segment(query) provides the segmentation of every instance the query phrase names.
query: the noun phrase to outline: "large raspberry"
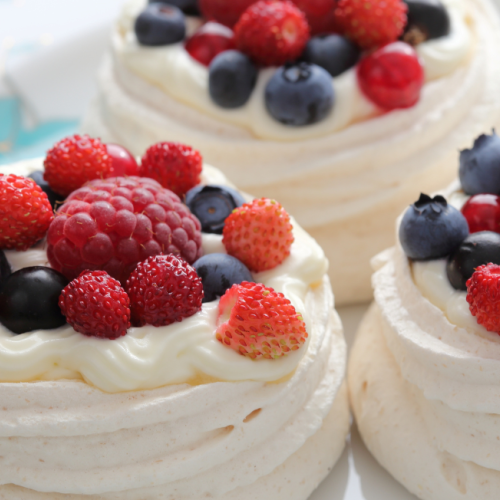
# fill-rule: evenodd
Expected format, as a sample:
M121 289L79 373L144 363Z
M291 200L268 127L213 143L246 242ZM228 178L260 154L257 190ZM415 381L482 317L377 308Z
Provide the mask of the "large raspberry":
M33 180L12 174L8 175L0 174L0 248L7 249L26 250L45 236L50 224L54 217L52 208L47 196Z
M134 177L119 177L92 181L72 194L59 209L48 231L48 257L52 267L61 272L69 279L73 279L84 270L104 270L124 284L138 263L153 255L164 253L178 254L191 264L202 255L200 223L174 193L162 187L153 179Z
M220 299L218 323L216 334L216 339L242 355L255 359L263 358L268 359L276 359L300 348L305 342L308 336L303 318L284 295L260 284L244 282L239 285L235 285Z

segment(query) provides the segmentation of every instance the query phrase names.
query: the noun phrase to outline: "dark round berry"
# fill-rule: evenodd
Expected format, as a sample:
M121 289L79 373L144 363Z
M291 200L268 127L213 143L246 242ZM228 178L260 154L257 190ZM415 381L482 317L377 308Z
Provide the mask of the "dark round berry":
M135 33L140 44L148 46L157 46L168 45L180 42L185 38L186 32L186 26L185 17L181 10L174 6L156 2L150 4L140 13L135 22Z
M450 33L451 24L449 15L446 8L440 0L404 0L408 7L407 17L408 21L402 39L413 45L416 45L426 40L434 39L446 36Z
M257 69L250 59L244 53L234 50L229 50L221 53L214 58L209 67L209 90L212 100L221 107L229 109L233 109L243 106L249 99L255 86L258 74Z
M332 77L336 77L343 73L355 65L359 59L361 53L359 48L348 39L342 36L335 34L328 34L314 37L310 39L303 54L302 59L307 62L318 65L328 71Z
M489 263L500 264L500 234L488 231L483 231L472 234L466 238L454 253L448 258L447 267L447 275L451 284L455 289L462 290L467 290L466 282L472 275L478 267Z
M43 175L43 171L36 171L28 176L46 193L50 203L54 209L61 205L64 200L64 197L55 193L50 187L48 183L44 179Z
M286 125L295 126L303 126L316 123L327 117L334 105L334 92L331 75L324 69L314 64L303 62L293 65L288 65L278 69L268 83L265 92L265 99L268 112L278 121Z
M11 268L9 263L5 255L4 251L0 249L0 288L1 288L3 284L10 275L11 273Z
M185 199L185 203L193 214L197 217L201 224L203 232L207 233L222 234L226 219L232 212L236 208L241 207L245 202L245 198L236 190L225 186L210 185L206 186L197 186L189 191L186 195Z
M460 158L459 176L463 190L468 194L472 195L481 193L500 194L500 137L493 131L492 135L481 135L475 140L472 148L461 151Z
M4 284L0 292L0 322L13 333L19 334L37 330L48 330L57 328L67 323L58 305L60 294L68 283L67 279L60 273L50 268L39 266L22 269L10 275Z
M250 282L254 282L252 275L246 266L240 261L234 257L224 254L215 253L206 255L202 257L192 265L202 280L204 293L204 297L203 302L210 302L223 296L227 290L235 284L239 284L245 281Z
M399 238L404 251L409 258L416 260L426 260L444 258L457 249L469 233L468 223L462 213L453 207L440 195L433 198L421 193L420 199L408 208L403 217L399 230Z
M180 9L185 14L191 16L201 16L198 6L198 0L149 0L149 3L160 3L165 4L172 5Z

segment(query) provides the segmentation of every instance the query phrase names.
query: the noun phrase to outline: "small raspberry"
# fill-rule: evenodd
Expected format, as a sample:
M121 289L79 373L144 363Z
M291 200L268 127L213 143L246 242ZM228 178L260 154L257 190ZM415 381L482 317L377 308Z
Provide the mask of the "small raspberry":
M168 142L160 142L150 147L143 156L140 171L140 176L152 178L158 182L164 187L171 190L180 197L184 196L188 191L200 183L200 176L202 169L202 158L199 152L184 144Z
M49 184L52 190L63 196L67 196L73 191L77 189L90 180L107 177L112 168L112 160L108 153L105 145L98 139L91 138L86 135L74 135L61 140L48 152L44 164L45 169L44 178Z
M88 336L110 339L116 339L125 335L130 327L130 300L120 283L103 271L94 271L92 272L84 272L76 279L71 282L63 289L59 299L59 305L69 324L78 332Z
M262 0L250 6L242 15L234 29L237 47L257 63L263 66L280 66L287 62L296 60L302 53L309 38L309 26L304 14L292 3L288 1Z
M363 49L372 49L397 40L402 34L407 22L407 4L402 0L339 0L335 12L335 19L336 27L341 33L349 38Z
M166 326L183 320L193 315L201 309L204 294L202 281L194 269L183 260L173 255L159 255L147 258L144 262L139 263L127 282L126 289L130 297L132 305L132 323L137 326L152 325L156 327Z
M198 0L200 10L205 18L209 20L214 20L231 28L236 24L241 15L256 0Z
M308 336L303 318L284 295L260 284L244 282L239 285L233 285L220 300L218 322L216 333L217 340L244 356L254 359L276 359L284 356L292 351L298 350L305 342Z
M294 239L289 215L277 201L263 198L246 204L234 210L232 214L226 219L223 234L223 242L228 253L241 261L251 270L257 272L269 270L281 264L290 253L290 249Z
M467 300L472 315L476 317L477 323L484 326L488 331L493 332L500 333L500 266L495 264L489 264L478 267L466 284L467 286Z
M11 174L9 175L0 174L0 249L15 249L19 251L25 251L44 237L54 217L52 208L47 196L37 184L31 179Z
M71 194L58 211L49 229L47 237L48 246L47 253L52 267L61 272L69 279L73 279L85 270L104 270L124 284L138 263L153 255L164 253L172 253L180 255L191 264L202 255L200 223L174 193L162 187L153 179L134 177L119 177L92 181Z

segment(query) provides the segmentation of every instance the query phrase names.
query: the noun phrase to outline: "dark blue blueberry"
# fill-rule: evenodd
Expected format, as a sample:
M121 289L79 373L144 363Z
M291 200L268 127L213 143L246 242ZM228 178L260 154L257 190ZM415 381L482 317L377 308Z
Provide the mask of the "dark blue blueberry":
M35 330L50 330L64 325L66 321L58 305L60 295L64 287L68 284L68 280L60 273L50 268L39 266L22 269L10 275L4 284L0 292L0 320L3 325L16 334L24 333Z
M451 284L455 289L462 290L467 290L466 283L478 266L485 265L489 263L500 264L500 234L488 231L474 233L467 237L453 254L448 258L447 267L447 275Z
M459 176L463 190L470 195L485 193L496 194L500 194L500 138L493 130L492 135L480 135L474 142L472 149L467 149L460 152L460 159Z
M0 249L0 288L1 288L6 279L10 276L11 272L11 268L9 263L5 255L4 251Z
M135 33L140 44L148 46L157 46L168 45L180 42L185 38L186 32L186 26L185 17L181 10L174 6L161 3L151 3L140 13L135 22Z
M438 196L432 198L422 193L417 202L410 206L404 215L399 230L399 238L402 246L407 256L415 260L426 260L443 258L454 252L468 235L469 231L467 221L460 211L448 204L444 197Z
M307 62L318 65L328 71L332 77L338 76L352 67L358 62L361 53L359 48L346 38L336 34L323 35L317 36L310 39L303 54L302 58Z
M294 65L288 65L278 69L268 83L265 92L265 99L267 110L277 121L290 126L303 126L316 123L327 117L334 105L334 92L331 75L324 69L314 64L301 62Z
M202 280L203 284L204 294L203 302L210 302L223 296L227 290L235 284L239 284L245 281L250 282L254 282L252 275L246 266L237 259L226 254L215 253L206 255L202 257L192 265Z
M49 201L54 209L61 205L65 198L55 193L50 187L48 183L44 179L43 175L43 171L34 171L29 177L46 193Z
M420 43L426 40L440 38L449 34L451 25L450 18L447 9L440 0L404 0L408 7L408 12L407 14L408 20L403 37L404 40L413 45Z
M184 14L191 16L201 16L198 5L198 0L149 0L149 3L161 3L175 6L185 13Z
M222 234L225 221L235 208L242 206L245 202L243 196L236 190L226 186L210 185L204 186L200 185L192 189L186 194L185 203L193 214L198 218L202 226L202 232L218 234Z
M209 92L212 99L217 105L224 108L233 109L243 106L249 99L255 86L258 72L256 67L246 55L236 50L229 50L221 53L214 58L209 67Z

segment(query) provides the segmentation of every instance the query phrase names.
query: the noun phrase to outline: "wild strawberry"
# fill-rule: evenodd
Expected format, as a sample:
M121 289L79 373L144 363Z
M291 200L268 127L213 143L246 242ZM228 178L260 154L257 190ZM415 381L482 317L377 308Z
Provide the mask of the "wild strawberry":
M214 20L231 28L236 24L241 15L256 0L198 0L200 9L204 17L209 20Z
M244 356L254 359L277 359L297 350L305 343L308 336L303 318L284 295L260 284L244 282L239 285L235 285L220 299L218 321L216 333L217 340Z
M241 261L251 270L257 272L269 270L282 263L290 253L290 249L294 239L290 217L280 204L273 200L262 198L246 204L234 210L232 214L226 219L223 234L223 242L228 253Z

